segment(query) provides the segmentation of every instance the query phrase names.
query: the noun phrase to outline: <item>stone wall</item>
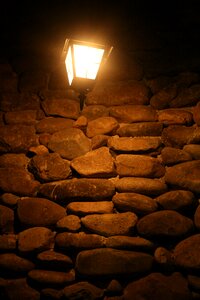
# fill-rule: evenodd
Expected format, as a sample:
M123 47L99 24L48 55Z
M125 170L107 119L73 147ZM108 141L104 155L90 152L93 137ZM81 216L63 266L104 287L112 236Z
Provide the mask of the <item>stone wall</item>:
M0 110L0 187L1 191L0 204L0 273L1 299L35 300L40 299L97 299L112 300L153 299L173 300L200 299L200 208L199 204L200 184L200 75L193 72L185 72L153 78L145 78L139 65L129 69L129 76L120 68L121 77L108 75L106 80L100 80L94 90L88 94L84 109L80 113L78 95L66 87L64 75L56 70L45 70L39 67L29 70L24 62L12 64L3 61L0 66L0 89L1 95Z

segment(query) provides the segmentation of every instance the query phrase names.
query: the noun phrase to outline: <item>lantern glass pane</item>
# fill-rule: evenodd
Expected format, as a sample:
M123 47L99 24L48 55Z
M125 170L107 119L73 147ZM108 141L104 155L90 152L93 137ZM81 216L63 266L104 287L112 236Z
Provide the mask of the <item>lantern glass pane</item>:
M66 68L68 77L69 84L70 86L72 82L74 77L73 67L72 54L72 50L71 45L68 49L68 50L65 61Z
M91 79L95 79L100 66L101 61L104 53L104 49L75 44L74 47L74 55L75 69L76 77Z

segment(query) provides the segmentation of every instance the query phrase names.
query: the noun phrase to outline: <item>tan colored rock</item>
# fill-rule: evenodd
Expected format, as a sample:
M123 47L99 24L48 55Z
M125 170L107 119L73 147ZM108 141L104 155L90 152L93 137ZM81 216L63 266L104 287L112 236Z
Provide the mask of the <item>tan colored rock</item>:
M183 162L192 160L192 156L187 152L181 149L179 149L171 147L165 147L161 150L161 154L162 162L166 165L171 165Z
M119 125L116 119L110 116L106 117L100 117L94 120L89 121L88 124L86 131L86 135L90 138L94 137L96 135L105 134L103 135L109 134L113 134L119 126Z
M48 133L52 134L58 131L69 128L72 128L74 123L74 120L65 118L57 117L46 117L39 121L36 126L36 132L39 133Z
M77 119L79 115L80 110L79 106L79 102L75 100L67 99L46 99L46 100L42 102L42 106L47 116L52 115L64 117L71 119Z
M116 164L116 170L118 174L119 175L123 177L123 176L144 177L154 178L158 178L163 176L165 172L165 168L161 164L157 158L154 158L149 156L141 155L125 154L121 154L116 157L115 166Z
M99 214L112 213L113 211L113 206L114 206L112 201L102 201L98 202L72 202L67 205L67 212L72 213L77 215L82 216L90 214Z
M56 225L59 231L60 230L64 230L72 232L78 232L76 231L80 230L81 226L80 218L74 215L70 215L66 216L59 220Z
M115 174L114 161L114 160L107 147L101 147L101 148L91 151L82 156L75 158L71 161L71 167L82 176L85 177L110 177L114 175Z
M189 125L192 123L193 119L192 113L189 112L185 110L179 109L167 109L159 111L158 115L158 119L160 123L161 122L165 125Z
M11 153L7 153L0 156L0 167L21 167L26 168L28 164L29 160L29 159L26 155L22 153L18 154Z
M37 145L39 146L31 147L29 148L28 155L32 157L34 155L42 155L47 154L49 153L48 148L43 145Z
M3 205L0 205L0 231L2 234L7 233L13 233L14 231L14 213L13 209L7 207Z
M129 235L132 233L138 219L136 215L134 213L130 212L125 212L127 213L113 214L106 214L98 215L100 214L89 215L82 218L81 219L82 224L90 231L104 236L123 235Z
M98 135L94 136L91 140L91 149L94 150L104 146L107 146L107 142L109 137L106 135Z
M152 136L160 136L162 132L163 126L164 125L160 122L139 122L137 123L125 124L120 127L117 131L116 134L120 136L121 137L127 137Z
M7 206L12 207L10 208L14 207L12 208L16 207L17 203L20 198L20 197L17 196L10 193L4 193L0 198L1 202Z

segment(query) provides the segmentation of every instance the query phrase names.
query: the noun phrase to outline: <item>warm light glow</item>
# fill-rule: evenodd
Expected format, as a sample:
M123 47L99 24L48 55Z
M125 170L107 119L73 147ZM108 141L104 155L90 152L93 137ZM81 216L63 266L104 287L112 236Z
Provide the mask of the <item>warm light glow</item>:
M74 75L73 68L72 55L72 51L71 47L69 47L67 55L65 61L66 68L68 76L69 84L70 85L71 85Z
M75 69L76 77L91 79L95 79L102 59L104 53L104 49L97 48L81 45L74 44L74 53Z

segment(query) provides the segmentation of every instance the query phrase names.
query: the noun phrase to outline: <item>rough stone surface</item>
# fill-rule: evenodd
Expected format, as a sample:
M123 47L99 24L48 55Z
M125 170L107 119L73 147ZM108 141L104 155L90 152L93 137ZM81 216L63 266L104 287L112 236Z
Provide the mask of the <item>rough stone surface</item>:
M73 202L68 204L67 207L67 212L72 213L77 215L82 216L90 214L97 214L112 213L113 211L113 205L112 201L102 201L98 202Z
M147 238L156 237L179 237L184 236L189 233L193 230L193 224L192 220L184 216L177 212L169 210L163 210L165 211L160 211L154 212L151 214L145 216L138 221L137 226L138 233L143 236Z
M64 288L63 293L66 299L73 299L75 294L79 299L81 299L85 300L89 299L93 300L102 298L104 293L103 289L101 289L92 284L89 283L85 281L83 282L79 282L72 285L68 286Z
M82 111L82 115L86 117L89 121L94 120L101 117L108 117L109 115L109 109L103 105L91 105L84 107Z
M17 196L12 194L13 193L5 193L0 197L0 201L3 205L13 208L15 208L19 199L21 198Z
M1 234L8 233L13 233L14 231L14 211L10 208L7 207L3 205L0 205L0 216L1 214L0 223L0 230Z
M193 108L193 117L195 122L199 127L200 125L200 102L196 103L198 104Z
M79 249L90 249L103 247L104 245L105 238L99 235L95 234L88 234L83 232L77 233L69 233L65 232L63 233L58 233L56 237L56 244L59 248L64 249L68 249L72 248Z
M174 254L175 264L185 269L190 270L199 270L200 268L200 259L199 255L200 247L200 234L196 234L194 235L189 237L183 240L179 243L177 245L174 250Z
M91 140L91 149L94 150L104 146L107 146L107 142L109 137L106 135L98 135L94 136Z
M100 117L94 120L89 121L88 124L86 131L86 135L90 138L94 137L94 136L102 134L106 135L107 134L111 135L114 131L115 132L119 125L116 119L112 117L108 116L109 117Z
M194 144L188 144L190 145L185 145L183 148L183 150L190 154L191 155L193 159L199 160L200 158L200 145Z
M8 153L0 156L0 167L14 167L21 168L19 167L25 168L27 167L29 160L29 159L25 154L21 153L21 154Z
M61 206L49 200L42 198L27 197L23 197L18 201L18 205L17 212L19 220L22 224L29 227L40 226L50 226L54 225L61 219L66 215L66 210Z
M161 177L165 174L165 169L161 164L157 158L155 158L143 155L142 155L121 154L116 157L116 170L119 175L123 177L124 176L143 177L156 178Z
M174 164L183 162L187 161L192 160L192 156L187 152L183 150L174 148L172 147L164 147L161 152L161 154L162 162L166 165L172 165Z
M163 193L167 191L167 186L163 180L161 179L155 179L131 177L125 177L120 179L115 182L115 186L118 192L127 192L140 193L146 195L158 195Z
M169 210L181 210L189 208L195 203L195 198L193 193L189 191L181 190L173 190L175 191L170 191L161 195L156 198L155 197L155 201L164 209Z
M127 213L113 214L108 214L98 215L100 214L86 216L81 219L82 224L90 231L104 236L123 235L129 235L132 233L135 226L138 218L137 217L134 213L128 212Z
M111 107L109 111L111 116L118 120L118 122L125 122L127 123L140 122L150 121L149 122L157 121L157 114L155 110L149 106L141 105L125 105L121 106L122 105L118 106Z
M34 180L34 178L32 174L27 171L23 168L18 168L18 169L11 167L13 168L0 168L0 187L4 192L8 192L19 195L30 196L34 196L36 193L40 185L38 181Z
M150 83L150 87L153 89L154 93L155 94L151 97L150 102L151 106L157 109L163 109L169 107L169 103L176 97L178 91L177 89L177 85L172 83L167 84L166 86L162 86L164 81L165 79L166 81L166 76L164 80L164 78L161 79L160 77L160 82L157 81L157 84L155 81Z
M13 253L7 253L3 254L0 254L0 267L2 271L6 273L4 274L9 274L9 273L13 275L13 274L18 275L19 273L22 277L23 273L24 275L30 271L31 270L35 268L35 265L29 260L21 257Z
M50 249L52 246L54 235L52 231L51 230L44 227L33 227L20 232L18 236L18 248L21 253L35 252L39 252Z
M153 249L154 248L154 244L150 241L146 239L142 238L138 236L137 237L121 236L111 236L106 239L106 247L110 248L123 249L128 249L138 251L138 250L143 251L149 251Z
M64 129L57 132L52 135L48 144L48 147L51 151L59 153L63 158L71 160L76 157L86 154L90 149L90 141L79 128L70 128L68 129Z
M116 133L121 137L128 137L147 136L160 136L162 132L163 126L164 125L160 122L137 122L139 123L126 124L122 125L117 131Z
M74 270L71 270L67 272L52 271L46 270L35 270L37 269L29 271L28 276L29 278L35 282L39 283L39 284L52 287L53 286L64 286L69 283L74 281L75 279L75 274Z
M199 84L195 84L188 88L183 89L178 95L178 96L173 99L170 103L170 107L176 108L178 107L182 107L195 104L198 103L200 95L200 86Z
M0 236L0 250L3 251L8 251L15 250L17 245L17 236L14 234L3 234L1 235Z
M200 191L200 160L194 160L196 161L185 162L174 166L169 168L166 170L165 179L166 182L174 186L177 186L181 188L188 189L193 192L195 192L199 193Z
M116 208L120 211L131 211L138 215L143 215L151 213L157 210L158 207L156 201L153 199L144 195L139 194L135 193L118 193L113 196L112 200Z
M78 101L73 100L69 99L46 99L46 100L42 102L42 106L46 114L46 115L50 116L49 115L65 117L71 119L77 119L79 115L80 110Z
M125 152L129 153L144 152L156 150L160 145L161 147L161 138L159 137L135 137L131 138L127 137L122 137L114 136L108 139L108 147L115 151Z
M36 132L41 133L48 133L52 134L56 132L65 129L74 127L73 126L74 120L65 118L55 117L46 117L38 122L36 126Z
M147 104L149 99L149 90L147 86L142 82L136 81L132 81L128 82L119 82L102 86L97 87L91 92L88 95L86 102L87 105L99 105L110 106L115 105L132 104L136 105L137 104Z
M79 230L80 230L81 227L81 223L79 217L78 217L74 215L69 215L67 216L66 216L59 220L56 225L59 230L63 230L68 231L75 232Z
M72 160L70 166L74 169L82 176L85 177L110 177L114 174L115 174L114 164L114 160L107 147L101 147L101 148L91 151L87 153L83 156L80 156Z
M155 300L159 299L166 300L191 300L192 298L190 291L189 291L187 282L185 278L179 273L174 273L169 276L164 275L160 273L153 273L145 277L135 281L127 285L124 291L124 300L140 299Z
M42 252L37 255L37 259L39 260L40 266L44 267L50 267L53 269L57 269L57 270L61 269L62 270L66 270L70 268L68 267L71 267L73 263L70 257L64 254L51 250L47 250L43 252Z
M191 124L193 120L193 116L191 112L185 111L181 109L166 109L158 112L158 120L161 122L165 125L173 125L177 124L184 125L189 125Z
M35 125L37 116L37 111L35 110L26 110L22 111L14 111L5 113L4 119L5 117L5 123L8 124L16 124L31 125Z
M79 253L76 260L76 268L79 273L83 275L94 276L117 275L124 275L141 273L146 272L151 270L153 259L151 255L140 252L129 251L112 249L106 248L108 249L102 249L86 250Z
M62 180L67 178L71 175L71 171L70 164L67 160L62 159L58 153L45 153L47 154L40 155L36 155L30 160L29 164L29 168L35 176L39 180L43 182L47 182L51 181Z
M11 152L17 152L15 153L23 152L27 152L30 147L38 145L38 139L35 133L35 129L33 126L19 125L7 125L3 126L0 126L0 151L4 153Z

